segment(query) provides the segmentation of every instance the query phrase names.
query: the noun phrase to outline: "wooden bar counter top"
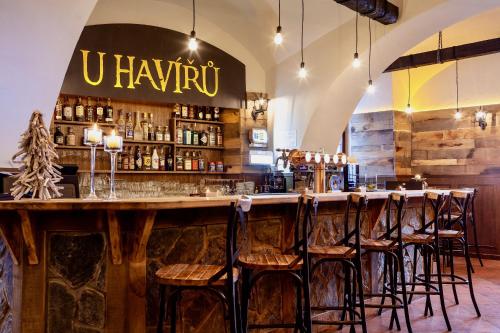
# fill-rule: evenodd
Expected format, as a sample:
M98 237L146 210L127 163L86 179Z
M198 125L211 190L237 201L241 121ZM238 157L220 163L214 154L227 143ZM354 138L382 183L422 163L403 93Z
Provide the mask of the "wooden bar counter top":
M0 261L3 265L0 274L0 295L5 294L3 325L7 320L13 332L33 333L52 332L100 333L109 332L154 332L158 314L158 287L154 280L154 272L165 264L180 263L221 264L224 260L225 224L230 203L238 200L239 196L220 196L216 197L177 197L107 200L68 199L4 201L0 202ZM294 238L293 231L299 194L253 195L247 234L242 251L261 253L284 252L291 248ZM268 321L270 317L277 322L293 318L295 297L291 280L274 278L262 280L256 287L261 297L253 298L249 316L250 322ZM210 295L198 295L187 293L183 295L179 315L179 332L225 332L221 309ZM319 200L317 227L312 236L315 243L330 243L341 237L347 193L310 194ZM329 290L312 296L312 301L335 305L338 301L341 273L333 267L319 272L312 277L312 283L322 285L312 290ZM380 231L384 222L385 201L390 191L366 193L369 207L363 217L363 233L365 237ZM380 283L378 258L365 260L365 289L377 289ZM409 212L405 216L405 223L413 226L419 215L420 200L425 191L403 191L410 199Z

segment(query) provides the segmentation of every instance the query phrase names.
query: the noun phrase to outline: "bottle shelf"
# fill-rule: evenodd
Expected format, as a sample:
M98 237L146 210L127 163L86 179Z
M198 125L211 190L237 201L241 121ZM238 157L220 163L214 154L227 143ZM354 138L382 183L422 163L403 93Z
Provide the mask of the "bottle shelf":
M89 150L90 152L90 146L74 146L62 145L58 145L54 148L59 149L80 150ZM103 148L102 146L98 146L97 148L98 150L102 150Z
M139 140L125 139L123 141L126 145L127 143L142 144L146 144L144 145L150 144L154 144L159 145L163 144L167 145L171 145L176 144L172 141L155 141L143 140Z
M227 173L225 172L219 172L197 171L166 171L146 170L142 170L136 171L132 170L126 171L128 170L116 170L115 174L153 174L157 175L166 174L188 174L211 175L222 175ZM110 170L95 170L96 175L97 174L110 173ZM83 169L78 171L78 173L90 173L90 170L86 169Z
M176 144L176 148L189 149L197 150L198 149L218 150L222 150L226 149L224 147L214 146L206 146L188 145L184 145Z
M203 120L184 118L175 118L174 117L175 121L187 123L191 123L208 124L222 126L224 125L224 123L220 121L213 121Z
M54 124L67 125L83 126L87 126L91 127L95 124L102 127L116 127L117 125L113 123L102 123L86 122L74 121L58 120L54 120Z

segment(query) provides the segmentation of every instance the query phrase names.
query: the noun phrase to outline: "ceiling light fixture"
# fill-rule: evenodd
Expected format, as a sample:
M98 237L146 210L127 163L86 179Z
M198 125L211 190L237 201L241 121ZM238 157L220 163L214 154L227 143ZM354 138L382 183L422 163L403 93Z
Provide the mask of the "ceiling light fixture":
M303 41L304 37L304 0L301 0L302 9L301 22L301 60L300 67L298 73L299 78L304 79L307 75L307 71L305 67L304 56L304 45Z
M192 3L193 24L192 30L190 34L188 45L188 47L190 51L196 51L198 47L198 42L196 38L195 25L195 0L193 0Z
M479 110L475 113L474 121L473 121L474 123L477 122L481 129L484 130L486 129L487 125L487 112L484 111L483 106L480 106Z
M369 38L369 50L368 69L368 75L369 77L367 91L368 93L373 94L375 91L375 87L373 84L373 82L371 76L371 63L372 45L372 41L371 24L371 20L372 19L368 18Z
M459 85L458 66L458 60L456 60L455 63L456 84L456 111L454 115L454 117L456 120L460 120L462 117L462 113L459 108Z
M281 22L281 0L278 0L278 24L274 38L274 43L277 45L281 45L283 41L283 37L281 31L282 31Z
M405 109L406 114L410 115L411 113L412 115L413 110L411 106L411 76L410 69L409 67L407 72L408 74L408 96L407 105Z
M358 49L358 20L359 16L358 9L358 0L356 0L356 8L355 29L355 49L354 58L352 64L353 68L358 68L361 66L361 62L359 58Z

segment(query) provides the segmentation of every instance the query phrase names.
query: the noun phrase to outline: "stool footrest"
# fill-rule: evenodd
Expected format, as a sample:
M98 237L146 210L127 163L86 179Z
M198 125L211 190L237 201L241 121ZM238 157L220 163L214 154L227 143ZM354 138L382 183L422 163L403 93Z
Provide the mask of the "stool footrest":
M270 328L268 329L277 328L294 328L298 326L294 323L277 323L275 324L250 324L248 325L248 329L263 329Z
M312 320L312 323L316 325L329 325L333 326L340 325L361 325L363 321L359 320L353 320L355 321L350 320L328 321L316 320Z

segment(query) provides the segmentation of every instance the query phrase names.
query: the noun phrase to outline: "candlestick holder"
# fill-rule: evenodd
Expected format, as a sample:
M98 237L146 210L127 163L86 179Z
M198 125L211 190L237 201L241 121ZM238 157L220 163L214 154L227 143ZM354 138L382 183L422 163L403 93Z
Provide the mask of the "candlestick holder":
M111 136L104 136L104 151L110 154L111 173L110 180L110 192L108 200L116 200L117 198L115 188L115 178L116 162L116 158L117 154L122 152L123 148L123 137L115 135L115 131L113 130Z
M90 156L91 160L90 167L90 192L86 199L91 200L97 199L97 196L95 192L95 180L94 182L95 174L95 169L96 149L98 145L102 145L103 141L102 130L98 128L96 124L91 128L84 128L84 144L90 146L91 150L91 154Z

